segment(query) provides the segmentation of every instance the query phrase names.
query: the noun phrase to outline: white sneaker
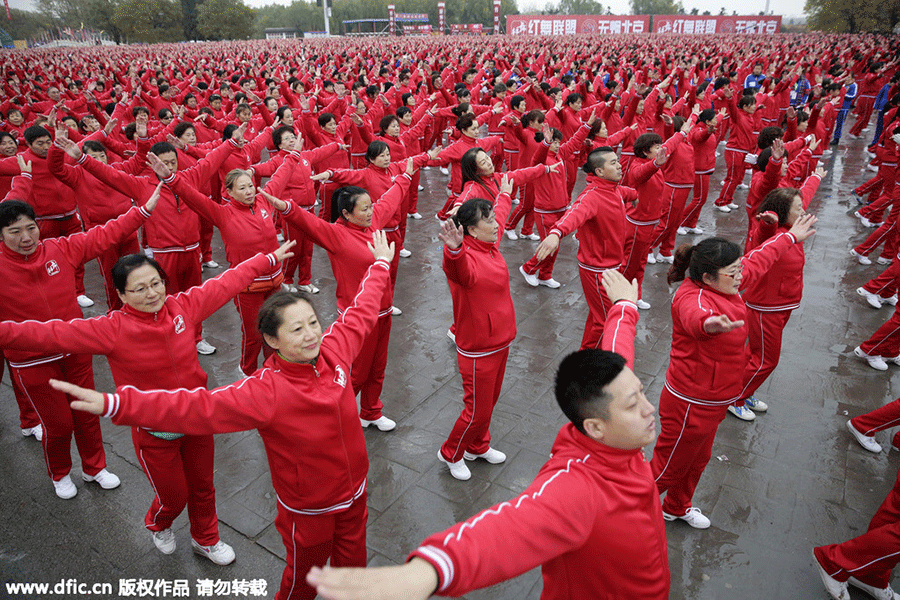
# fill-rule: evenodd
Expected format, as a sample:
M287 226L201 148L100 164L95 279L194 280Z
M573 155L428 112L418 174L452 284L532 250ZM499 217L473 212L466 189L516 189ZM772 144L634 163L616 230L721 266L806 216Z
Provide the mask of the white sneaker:
M533 287L537 287L539 284L538 278L536 274L528 274L521 265L518 270L528 284Z
M284 283L281 284L281 288L283 291L292 292L297 292L298 288L290 284Z
M862 351L860 347L856 347L853 351L856 356L865 360L871 368L881 371L885 371L888 370L888 366L883 357L875 355L869 355Z
M886 588L877 588L864 583L853 577L850 577L847 583L852 586L858 588L877 600L896 600L900 599L900 595L896 594L890 585Z
M874 436L869 436L865 435L859 431L852 425L852 420L847 420L847 428L853 436L864 449L874 453L880 453L882 449L881 445L875 440Z
M447 337L449 338L455 343L456 340L455 335L452 330L453 329L448 329L447 333Z
M401 248L399 252L399 256L403 258L407 258L411 256L412 252L405 248Z
M391 306L391 315L394 316L398 316L402 315L402 310L395 306Z
M90 307L94 305L94 301L85 295L83 294L76 297L76 299L78 304L81 308L85 308Z
M214 563L222 566L227 565L235 560L235 554L231 546L225 543L221 540L212 546L203 546L192 539L192 547L194 552L199 555L204 556Z
M534 241L540 241L540 239L541 239L539 235L535 233L530 234L526 236L522 236L529 240Z
M659 263L673 264L674 262L674 257L672 256L668 256L662 255L661 253L656 256L656 262Z
M727 206L733 210L735 210L739 208L739 205L734 202L732 202L727 205Z
M202 263L202 267L204 268L213 269L219 268L220 265L215 261L211 260L206 262Z
M650 252L647 257L647 263L650 264L656 264L657 260L656 261L656 257L653 252Z
M417 220L422 219L422 215L418 212L414 212L416 213L412 213L408 214L408 217Z
M440 170L441 174L445 175L449 175L449 172L447 168L445 167L441 167Z
M469 469L465 464L464 458L452 463L443 458L439 449L437 454L439 460L448 466L451 474L454 478L461 481L465 481L471 479L471 473Z
M117 488L121 482L119 478L104 468L93 477L83 473L82 477L85 482L97 482L102 488L107 490Z
M895 294L887 298L879 296L879 298L883 304L888 304L892 306L896 306L898 301L898 296L899 295Z
M547 287L551 289L556 289L562 286L561 284L552 278L547 279L538 279L538 283L539 285Z
M377 419L371 421L360 418L360 423L363 428L368 428L369 425L374 425L381 431L392 431L396 426L396 422L384 416L382 416Z
M685 235L688 233L688 229L684 227L678 227L676 231L677 235Z
M424 190L424 186L422 185L418 185L418 191L422 191Z
M699 227L692 227L694 228L689 228L688 231L691 234L695 234L697 235L705 233L703 229Z
M176 539L173 531L169 528L158 532L151 532L153 541L158 550L163 554L170 555L176 550Z
M823 157L828 157L832 155L834 151L829 148L829 149L824 150L822 154Z
M879 256L876 260L876 263L880 265L888 265L892 263L891 259L889 259L883 256Z
M196 346L198 353L202 355L210 355L216 352L216 348L210 344L204 339L201 339Z
M752 395L745 399L745 406L752 410L752 411L762 413L767 411L768 407L766 403L760 400L756 399L754 395Z
M686 511L685 515L681 516L672 515L665 512L662 513L665 521L673 521L677 519L683 520L688 523L691 527L698 529L705 529L709 528L711 524L709 519L701 513L700 508L692 507Z
M505 232L504 232L508 239L512 240L516 240L520 238L519 237L515 231L516 230L505 230Z
M756 417L755 413L746 406L747 405L737 407L739 406L730 405L727 409L729 413L744 421L753 421Z
M53 481L54 488L57 496L62 499L72 499L77 493L77 489L71 479L70 475L68 474L58 481Z
M475 454L467 452L464 452L463 458L466 460L473 461L479 458L483 459L491 464L500 464L506 461L506 454L493 448L489 448L489 450L482 454Z
M726 213L730 213L732 209L731 209L729 205L715 205L715 208L721 212Z
M749 186L743 182L738 184L736 189L739 189L744 190L749 188Z
M813 559L825 587L830 596L835 600L851 600L848 589L848 582L839 582L830 576L821 565L813 552Z
M879 167L870 163L866 167L867 170L877 173L879 169Z
M636 303L637 308L643 310L649 310L652 306L647 302L642 299L638 299Z
M36 426L31 428L22 429L22 435L25 437L34 436L37 441L42 441L43 435L43 429L41 425Z
M296 289L298 291L302 291L307 293L316 294L320 291L317 287L310 283L311 284L297 286Z
M855 249L850 250L850 254L856 258L859 264L866 265L871 265L872 261L866 256L858 253Z
M878 309L882 308L882 299L876 294L869 292L862 287L858 287L856 291L860 296L864 297L869 305L873 307Z

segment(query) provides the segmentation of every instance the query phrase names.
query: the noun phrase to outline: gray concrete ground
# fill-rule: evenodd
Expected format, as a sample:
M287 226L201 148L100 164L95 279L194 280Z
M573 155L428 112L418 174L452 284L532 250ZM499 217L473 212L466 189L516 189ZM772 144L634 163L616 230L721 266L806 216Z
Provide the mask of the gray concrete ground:
M720 427L711 461L696 492L695 503L712 519L712 529L697 532L681 522L667 524L673 599L817 599L826 597L810 556L812 546L844 540L861 533L893 483L900 459L896 450L873 456L849 437L844 421L897 398L897 366L878 373L851 355L853 349L890 316L891 309L872 310L854 290L884 267L858 265L847 250L869 233L852 216L851 188L867 178L862 140L841 144L824 164L830 170L811 207L820 218L817 234L808 242L804 300L787 327L781 365L758 393L771 409L751 424L728 416ZM470 482L455 481L435 454L461 408L461 388L453 345L445 335L452 315L433 212L444 202L446 178L434 169L424 172L420 208L426 219L408 222L410 258L402 259L395 303L404 313L394 319L384 397L385 413L399 422L394 432L365 431L370 456L368 545L371 565L398 564L425 536L522 491L544 462L563 419L552 395L551 385L557 362L580 344L586 310L574 260L575 240L565 239L555 276L564 286L557 290L528 287L516 270L536 248L536 242L503 240L502 249L510 269L519 333L512 347L503 390L492 423L493 444L510 457L504 465L475 464ZM6 377L0 394L0 581L112 583L113 592L99 597L129 597L121 580L188 581L191 597L202 597L197 580L266 580L266 597L274 597L284 563L281 540L274 527L275 501L262 443L256 431L217 436L216 483L221 535L237 552L236 563L221 568L191 554L186 513L176 521L178 549L171 557L159 554L141 523L153 493L135 458L128 428L102 424L109 468L122 478L121 488L109 492L81 482L77 455L73 474L80 493L72 500L58 500L47 476L38 442L21 436L15 402ZM653 309L642 312L638 328L636 369L652 402L658 403L671 342L669 300L663 265L649 265L643 293ZM231 303L206 322L206 336L219 352L199 359L210 374L210 385L227 384L238 378L240 327ZM721 159L700 224L708 233L743 241L746 223L744 208L727 215L711 210L724 173ZM537 599L543 586L537 568L513 580L466 596L472 600ZM334 282L325 253L318 248L313 259L319 314L328 323L334 318ZM95 262L88 269L88 292L98 302L85 316L103 313L103 293ZM105 359L94 359L97 388L113 389ZM242 597L238 590L218 589L218 597ZM217 233L214 258L226 264ZM161 588L144 597L168 597ZM737 191L737 201L742 205L747 191ZM877 437L887 447L886 433Z

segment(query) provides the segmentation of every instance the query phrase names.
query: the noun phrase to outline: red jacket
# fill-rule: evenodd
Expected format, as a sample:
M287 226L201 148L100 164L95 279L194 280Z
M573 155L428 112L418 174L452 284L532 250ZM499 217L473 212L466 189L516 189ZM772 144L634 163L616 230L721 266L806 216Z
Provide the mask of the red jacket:
M565 194L560 194L559 190L566 189L567 181L566 168L561 168L555 173L548 171L533 182L535 213L553 213L565 211L569 200ZM557 163L561 160L566 161L571 160L575 152L583 147L590 129L586 124L578 129L571 139L562 144L556 154L550 153L548 144L542 141L534 157L535 163L549 166Z
M24 160L32 163L32 171L33 187L30 196L24 200L33 207L38 219L51 219L75 216L76 210L76 199L75 192L69 187L59 180L50 172L47 158L38 156L28 148L20 154ZM16 156L2 160L16 175L19 171Z
M517 497L487 509L464 522L427 538L411 555L428 561L438 573L438 595L455 597L515 576L541 565L544 585L541 600L562 600L616 598L667 600L670 583L666 538L658 490L643 451L614 449L581 434L571 423L562 427L553 445L551 458L542 468L531 485ZM637 310L634 304L621 301L611 308L607 322L620 325L606 327L601 348L623 354L631 367Z
M288 179L282 192L269 192L278 197L284 196L304 208L314 206L316 199L316 190L310 177L313 173L312 164L325 159L340 150L340 144L333 143L298 153L294 151L288 152L280 151L271 156L269 161L252 166L255 177L273 177L284 162L288 163L286 167L289 171Z
M366 244L372 242L372 233L382 228L398 210L408 191L411 179L405 172L396 178L392 187L380 198L372 197L376 201L373 210L373 217L371 227L363 229L340 218L334 223L329 223L304 210L299 209L294 203L289 202L286 211L282 213L285 219L300 229L315 243L325 249L328 253L336 283L336 299L339 312L352 305L361 281L372 262L371 254ZM393 290L391 286L386 286L383 291L379 315L383 316L391 312Z
M445 245L443 255L443 269L447 277L452 298L457 347L465 356L489 354L507 348L516 336L515 312L510 292L508 265L499 250L499 241L487 243L466 235L461 246L454 250ZM511 199L508 194L502 193L496 197L494 208L497 223L505 223L511 209Z
M751 309L762 312L792 310L799 307L803 289L803 268L805 264L804 244L794 244L783 253L766 273L750 282L743 294L744 303ZM788 231L787 227L763 222L755 219L754 226L746 248L748 251L759 246L772 237ZM807 208L821 181L819 175L813 175L806 180L800 191L804 209Z
M715 155L717 144L717 137L714 135L715 131L710 131L706 125L701 123L693 128L689 133L689 140L693 148L694 154L694 174L711 174L715 168Z
M723 294L689 278L684 281L676 292L672 304L673 338L669 365L666 375L666 388L677 397L690 403L725 407L738 399L743 388L743 368L749 360L746 324L729 332L712 335L705 332L703 325L707 318L724 314L733 321L747 319L747 310L741 294ZM743 273L742 290L752 285L767 272L783 253L796 242L792 234L784 233L771 238L742 257Z
M0 322L0 348L28 350L38 347L46 351L68 353L83 353L107 356L113 378L117 386L129 385L144 390L206 387L207 377L197 359L194 325L203 321L249 284L256 274L271 269L275 261L274 255L264 256L260 254L232 269L182 293L167 296L162 309L156 313L139 312L126 305L120 310L93 319L52 320L45 322L30 320L19 323Z
M199 217L185 203L168 188L164 186L161 192L161 197L152 217L147 223L144 230L149 248L155 253L185 251L195 249L199 243ZM123 173L83 154L79 162L86 171L110 186L131 197L139 200L149 198L159 182L156 176L134 176ZM194 167L179 171L194 188L198 188L213 175L235 146L233 142L229 140L210 153Z
M450 181L448 187L451 196L458 196L462 190L462 180L461 169L459 165L462 157L469 149L479 147L487 152L493 149L495 153L500 150L503 140L500 136L492 136L477 139L466 136L462 136L460 140L443 149L433 163L442 165L453 164Z
M86 232L64 237L41 240L35 252L27 256L12 251L4 245L0 245L0 275L5 283L0 288L0 303L5 321L48 321L52 319L70 320L83 317L76 300L75 287L75 269L133 233L151 216L142 208L134 207L121 217L102 226L93 228ZM8 350L3 353L13 366L24 367L41 364L62 358L63 354L56 352Z
M587 175L587 186L550 232L561 238L579 229L579 245L577 256L579 266L591 270L603 270L620 266L624 259L623 255L626 230L625 202L632 202L638 198L635 190L592 175Z
M460 206L467 200L473 198L481 198L489 200L494 203L500 194L500 187L503 177L507 176L515 187L523 186L550 172L548 165L541 164L511 171L499 172L494 172L491 176L481 179L481 182L469 181L464 184L462 192L454 202L454 206ZM558 170L564 170L561 166Z
M350 378L351 366L376 318L380 296L389 285L389 264L381 259L369 266L353 302L323 335L319 358L315 364L292 363L273 353L254 375L228 386L211 391L204 389L145 392L129 386L119 387L116 394L108 394L105 415L111 417L114 423L176 430L185 434L203 435L257 429L265 446L278 503L289 511L309 516L344 510L365 491L368 459Z

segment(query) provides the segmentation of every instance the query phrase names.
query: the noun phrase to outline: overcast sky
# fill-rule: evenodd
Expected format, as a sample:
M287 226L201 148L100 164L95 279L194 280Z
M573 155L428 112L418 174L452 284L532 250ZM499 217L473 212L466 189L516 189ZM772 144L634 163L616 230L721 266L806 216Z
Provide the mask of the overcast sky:
M785 16L802 16L805 0L770 0L770 10ZM688 12L695 7L701 12L708 10L713 14L717 14L722 6L728 6L733 11L734 2L723 0L682 0L683 4ZM614 14L630 14L630 2L626 0L597 0L605 6L611 6ZM746 0L741 2L742 14L756 14L766 8L766 0ZM539 9L547 5L548 1L536 0L518 0L519 10L534 9ZM292 0L244 0L249 6L256 7L274 3L289 5ZM34 10L34 3L30 0L8 0L10 7L28 10ZM491 0L482 0L488 2Z

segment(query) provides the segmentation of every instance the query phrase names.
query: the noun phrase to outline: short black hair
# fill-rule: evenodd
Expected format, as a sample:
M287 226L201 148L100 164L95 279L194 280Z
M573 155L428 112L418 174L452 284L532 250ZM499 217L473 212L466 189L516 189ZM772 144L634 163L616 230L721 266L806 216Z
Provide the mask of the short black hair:
M560 364L555 379L555 397L562 411L578 430L585 434L583 423L586 418L599 418L605 420L609 418L609 404L612 398L605 390L606 386L618 376L626 366L627 362L623 356L614 352L596 349L587 349L575 352L565 357Z
M472 198L467 200L462 204L453 218L455 224L462 227L464 235L470 235L468 228L472 226L476 226L482 219L487 219L493 209L493 203L483 198Z
M595 173L596 169L603 168L607 159L602 156L607 153L611 153L615 154L615 150L608 146L604 146L595 149L589 153L586 161L582 168L585 173L591 175Z
M50 132L42 126L32 125L24 130L23 135L27 144L30 145L34 143L38 139L45 137L52 138Z
M36 217L35 211L31 205L23 201L17 200L7 200L0 203L0 229L7 227L14 223L23 215L34 221Z

